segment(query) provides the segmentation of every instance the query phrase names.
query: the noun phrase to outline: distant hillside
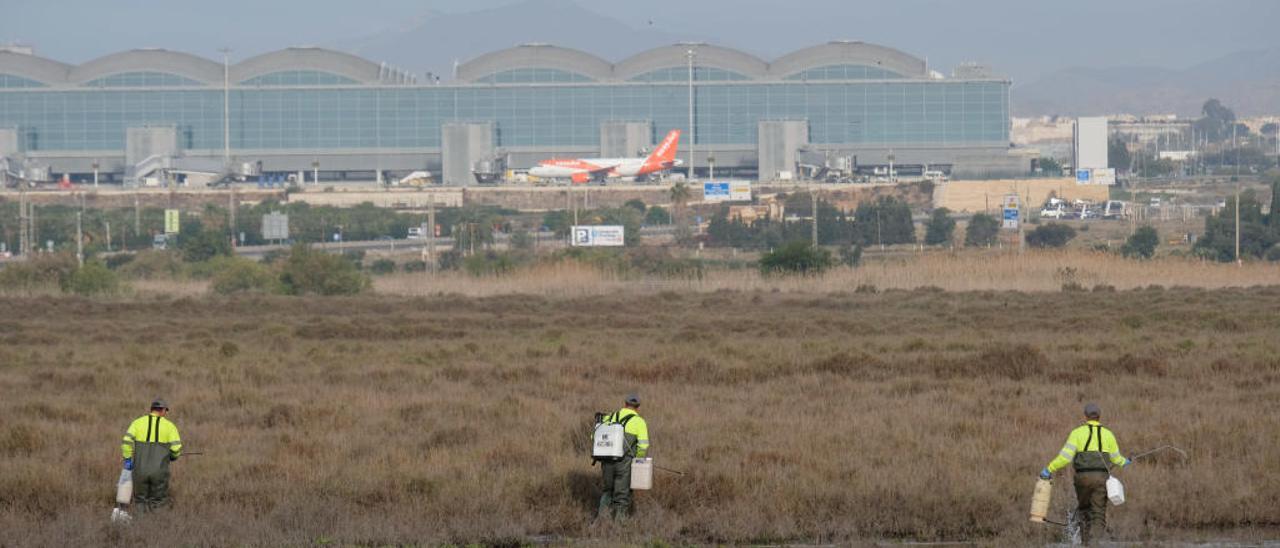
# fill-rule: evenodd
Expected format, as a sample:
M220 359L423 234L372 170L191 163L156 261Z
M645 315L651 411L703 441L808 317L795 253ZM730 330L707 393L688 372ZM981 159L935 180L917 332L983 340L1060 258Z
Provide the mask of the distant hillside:
M1030 84L1015 84L1012 93L1012 106L1015 115L1025 116L1058 114L1081 115L1120 113L1148 114L1173 113L1189 116L1198 115L1203 102L1210 97L1217 98L1240 115L1248 116L1280 113L1280 50L1259 50L1233 53L1183 70L1143 67L1095 69L1075 68L1058 71Z
M448 14L430 13L400 28L361 38L334 42L330 46L379 62L384 62L421 74L429 71L441 75L443 80L451 79L454 61L463 61L491 51L508 48L522 43L539 42L581 50L615 61L647 49L689 39L653 29L647 21L621 21L594 13L569 0L530 0L521 3L473 12Z

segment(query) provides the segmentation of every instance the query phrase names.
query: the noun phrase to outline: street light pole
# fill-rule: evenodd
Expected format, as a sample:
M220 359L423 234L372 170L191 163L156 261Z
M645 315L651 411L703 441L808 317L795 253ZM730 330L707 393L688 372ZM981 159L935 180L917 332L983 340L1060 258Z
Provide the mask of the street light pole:
M691 182L694 177L694 156L695 140L694 117L694 64L695 52L691 47L686 51L688 63L688 126L689 130L688 143L689 162L688 171L688 178Z
M218 50L223 53L224 77L224 110L223 114L224 144L224 164L228 169L230 166L230 148L229 125L229 53L232 49L224 47Z

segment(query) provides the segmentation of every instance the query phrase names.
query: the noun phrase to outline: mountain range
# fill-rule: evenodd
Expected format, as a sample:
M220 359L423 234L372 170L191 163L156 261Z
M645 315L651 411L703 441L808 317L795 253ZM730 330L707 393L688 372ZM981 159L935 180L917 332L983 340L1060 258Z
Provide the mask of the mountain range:
M529 0L466 12L428 12L401 25L369 35L333 41L324 45L421 74L430 72L450 81L454 65L485 53L525 43L547 43L589 52L615 62L650 48L685 41L703 41L752 52L770 50L759 43L730 43L702 33L692 36L669 31L647 19L617 19L589 10L573 0ZM1198 115L1204 101L1213 96L1242 116L1280 114L1280 49L1240 51L1182 69L1145 66L1102 68L1070 68L1051 72L1026 83L1013 76L1012 113L1018 116L1051 115L1093 115L1121 113ZM814 43L844 37L813 37ZM993 57L992 64L999 68L1002 60Z

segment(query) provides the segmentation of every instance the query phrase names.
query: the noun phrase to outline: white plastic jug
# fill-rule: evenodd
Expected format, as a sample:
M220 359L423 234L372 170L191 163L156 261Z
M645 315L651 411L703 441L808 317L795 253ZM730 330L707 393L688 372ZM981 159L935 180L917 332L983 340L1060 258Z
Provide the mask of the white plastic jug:
M1035 522L1044 522L1049 510L1052 491L1052 486L1050 480L1038 479L1034 489L1030 512L1030 521Z
M1111 503L1117 506L1122 505L1125 501L1124 489L1122 484L1116 477L1112 476L1106 481L1107 496Z
M619 458L625 455L625 434L623 425L616 423L598 424L594 430L592 457Z
M636 490L652 490L653 470L652 458L637 458L632 460L631 473L631 489Z
M118 481L116 500L118 504L131 504L133 487L132 484L132 474L131 470L122 470L121 474Z

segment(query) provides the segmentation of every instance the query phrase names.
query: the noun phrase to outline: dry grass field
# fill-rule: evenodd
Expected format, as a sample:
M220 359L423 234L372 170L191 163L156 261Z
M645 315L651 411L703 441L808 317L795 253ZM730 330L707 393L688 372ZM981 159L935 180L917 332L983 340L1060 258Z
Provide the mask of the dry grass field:
M828 542L963 540L1009 545L1052 542L1056 530L1027 522L1028 501L1036 472L1056 453L1085 401L1097 400L1127 453L1171 442L1191 451L1188 465L1166 458L1142 462L1124 475L1130 501L1110 512L1116 538L1141 541L1276 537L1280 522L1280 287L1243 289L1152 289L1087 292L947 292L932 290L863 292L675 291L549 297L536 295L324 298L135 296L118 302L48 297L0 297L0 546L56 545L174 546L580 542L585 544ZM643 395L657 464L688 472L683 479L659 474L654 491L638 495L638 516L624 524L590 525L599 472L586 457L584 425L594 411L612 409L631 390ZM157 394L169 399L188 451L204 451L175 463L174 508L121 529L109 524L121 432ZM1059 478L1053 514L1060 520L1072 496Z
M553 297L574 297L628 294L652 294L663 291L776 291L792 293L855 292L858 288L901 289L935 288L950 291L1061 291L1064 285L1073 283L1086 290L1102 285L1122 290L1152 286L1200 288L1250 287L1280 284L1280 263L1251 262L1241 266L1174 257L1148 261L1129 260L1112 254L1075 249L1055 251L1037 250L1020 254L1010 251L902 251L895 255L866 259L858 268L837 268L817 277L766 277L754 269L710 269L700 278L669 278L622 276L572 262L552 263L481 281L464 273L423 274L398 274L374 279L376 292L404 296L427 296L445 294L473 296L493 296L517 293Z

